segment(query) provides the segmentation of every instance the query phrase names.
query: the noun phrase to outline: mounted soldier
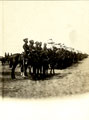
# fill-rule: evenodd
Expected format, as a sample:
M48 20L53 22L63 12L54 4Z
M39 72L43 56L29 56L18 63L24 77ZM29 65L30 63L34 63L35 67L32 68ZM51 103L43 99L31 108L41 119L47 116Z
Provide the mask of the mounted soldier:
M35 50L37 51L39 48L39 42L37 40L35 43Z
M34 40L30 40L29 43L29 52L33 52L35 49L34 44Z
M41 65L41 60L40 62L41 58L40 60L41 52L41 48L42 50L41 46L42 44L40 42L36 41L35 43L35 47L34 60L34 65L35 71L34 72L35 74L39 74L39 72Z
M33 63L35 49L34 44L34 40L30 40L29 43L29 53L28 58L29 56L29 63L30 61L29 66L29 74L31 74L31 68L33 68L34 61Z
M27 64L28 56L29 52L28 39L29 38L25 38L24 40L23 38L24 43L23 48L24 49L23 56L23 63L26 64Z
M28 39L29 38L25 38L24 40L23 38L24 43L23 47L24 51L24 56L25 58L28 57L29 52Z
M23 56L23 65L22 63L23 67L21 68L23 68L22 72L23 72L24 70L25 74L22 73L23 76L23 77L28 75L27 74L25 70L27 69L28 59L29 49L28 42L28 38L24 38L26 39L23 39L24 43L23 48L24 49Z
M39 43L38 47L39 45L38 50L41 51L42 49L42 42L39 42Z
M42 50L42 62L43 70L43 74L44 76L48 74L48 66L49 62L48 53L47 44L45 42Z

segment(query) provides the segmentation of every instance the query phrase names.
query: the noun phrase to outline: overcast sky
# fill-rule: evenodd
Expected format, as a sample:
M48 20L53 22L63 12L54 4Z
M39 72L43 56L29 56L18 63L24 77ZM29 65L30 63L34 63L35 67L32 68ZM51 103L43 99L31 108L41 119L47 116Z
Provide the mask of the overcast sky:
M23 47L23 39L26 38L32 39L36 41L41 41L46 42L51 38L52 38L54 42L60 43L64 43L65 45L69 47L73 47L84 52L88 52L89 54L89 2L87 1L83 2L83 1L78 2L70 1L65 1L61 2L55 1L17 1L18 2L12 1L6 1L2 2L4 3L0 2L0 20L3 20L1 21L0 22L0 48L0 55L4 54L4 52L16 53L17 52L22 52L23 50L22 45Z

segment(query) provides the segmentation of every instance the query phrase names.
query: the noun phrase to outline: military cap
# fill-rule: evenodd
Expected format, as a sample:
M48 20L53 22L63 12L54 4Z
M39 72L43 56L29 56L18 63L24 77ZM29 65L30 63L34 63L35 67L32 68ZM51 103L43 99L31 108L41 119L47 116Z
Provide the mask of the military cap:
M38 43L41 45L42 45L42 42Z
M33 43L34 43L34 40L31 40L28 42Z
M35 44L39 44L38 40L37 42L36 40Z
M28 43L28 38L24 38L26 39L23 39L23 41Z

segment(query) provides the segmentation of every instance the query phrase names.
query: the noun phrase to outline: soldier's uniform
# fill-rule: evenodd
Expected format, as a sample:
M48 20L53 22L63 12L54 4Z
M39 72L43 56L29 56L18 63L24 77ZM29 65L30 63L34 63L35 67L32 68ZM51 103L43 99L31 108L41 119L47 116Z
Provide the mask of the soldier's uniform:
M35 43L35 50L38 50L39 46L39 42L37 40Z
M26 39L23 39L24 43L23 47L24 51L21 56L22 61L21 68L21 74L24 78L27 74L26 73L26 66L24 65L27 65L28 61L29 48L28 43L27 45L28 41L28 38L24 38Z
M24 57L26 57L26 59L29 53L29 47L27 43L28 43L28 38L25 38L23 41L25 42L23 46L24 52Z
M34 51L35 47L34 46L34 42L35 41L31 40L28 42L30 43L29 46L29 51L30 53Z
M28 43L27 45L28 41L28 38L23 39L24 43L25 42L23 46L24 51L23 54L23 65L26 64L27 64L28 60L29 48Z
M42 42L39 42L39 50L42 50Z
M35 42L36 46L35 48L38 58L40 59L42 53L42 49L41 45L42 47L42 42L35 41L37 42Z

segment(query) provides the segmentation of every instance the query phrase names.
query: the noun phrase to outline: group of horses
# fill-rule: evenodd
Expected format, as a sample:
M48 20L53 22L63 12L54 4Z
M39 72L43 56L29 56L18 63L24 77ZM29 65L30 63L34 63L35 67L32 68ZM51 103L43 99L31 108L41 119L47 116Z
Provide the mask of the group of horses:
M27 70L28 68L29 70L29 74L34 75L40 75L44 76L48 75L48 71L50 68L50 74L55 74L54 68L55 69L63 69L70 66L75 63L76 63L81 60L87 57L88 56L87 54L79 53L67 50L63 48L60 48L55 47L51 48L47 48L46 50L42 49L41 50L37 49L33 51L29 51L29 53L25 59L24 54L25 53L18 53L7 56L9 57L4 57L1 59L2 63L3 66L6 60L8 62L9 66L11 69L11 78L14 79L15 79L15 70L18 64L19 64L20 69L23 76L27 76L28 75Z

